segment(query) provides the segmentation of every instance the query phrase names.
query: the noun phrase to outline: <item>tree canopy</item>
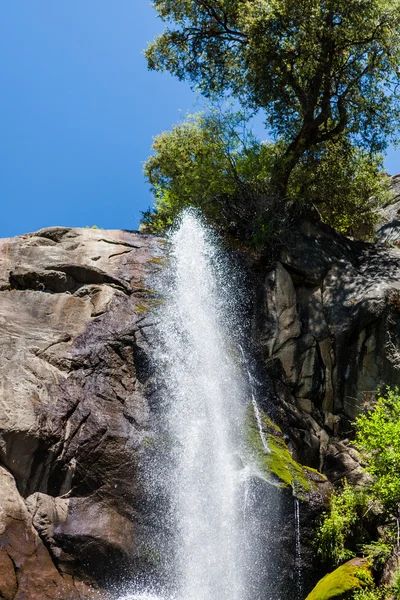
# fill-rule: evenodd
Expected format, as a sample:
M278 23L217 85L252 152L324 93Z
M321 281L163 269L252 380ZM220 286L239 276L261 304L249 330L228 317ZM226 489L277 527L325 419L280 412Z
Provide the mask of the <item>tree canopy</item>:
M155 197L155 210L143 214L147 229L156 232L170 226L183 207L194 206L200 208L205 216L220 229L236 234L240 228L243 237L254 238L261 228L255 225L264 213L274 225L279 214L271 215L265 200L265 195L269 169L276 151L273 144L262 144L247 130L246 119L242 113L224 113L214 111L207 113L198 113L191 115L168 131L156 136L153 143L153 153L145 164L144 173L152 187Z
M146 55L150 69L168 70L179 78L188 80L206 96L211 98L229 93L238 99L241 105L265 111L267 128L282 145L283 151L276 160L271 179L272 188L280 196L286 195L291 173L301 159L321 145L336 141L344 136L353 143L373 153L383 151L400 122L399 84L400 44L400 0L153 0L155 9L168 26L147 48Z
M272 167L281 152L281 145L257 140L247 129L246 114L211 112L192 115L154 139L153 153L145 164L144 171L155 195L155 209L145 213L143 221L148 231L159 232L171 225L181 210L189 206L199 207L208 220L220 229L244 240L251 245L260 246L283 239L288 223L289 204L313 206L325 222L346 234L368 236L372 234L379 203L387 199L389 178L383 174L381 156L372 157L362 150L354 147L344 138L335 143L327 142L301 159L293 171L288 189L286 202L275 203L270 200L270 183Z

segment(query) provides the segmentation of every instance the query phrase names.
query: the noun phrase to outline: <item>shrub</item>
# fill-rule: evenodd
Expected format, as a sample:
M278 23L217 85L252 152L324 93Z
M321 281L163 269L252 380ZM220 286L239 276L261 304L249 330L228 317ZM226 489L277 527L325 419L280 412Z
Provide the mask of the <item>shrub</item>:
M398 388L391 389L387 388L385 393L379 395L375 407L366 413L359 416L356 421L356 439L354 443L363 455L366 461L366 470L373 476L374 480L372 487L373 492L387 510L393 514L397 514L400 501L400 397Z
M377 588L375 587L371 589L363 588L355 592L353 596L353 600L385 600L388 596L388 589L385 587L381 587Z
M318 552L323 562L332 562L334 565L338 565L356 555L354 552L346 548L346 543L355 526L359 520L367 504L367 499L364 492L356 490L345 483L342 491L334 492L331 498L330 510L324 516L317 535Z
M360 545L360 550L364 557L368 557L372 561L374 565L380 565L384 564L389 557L391 553L392 549L392 545L388 543L381 539L366 544Z

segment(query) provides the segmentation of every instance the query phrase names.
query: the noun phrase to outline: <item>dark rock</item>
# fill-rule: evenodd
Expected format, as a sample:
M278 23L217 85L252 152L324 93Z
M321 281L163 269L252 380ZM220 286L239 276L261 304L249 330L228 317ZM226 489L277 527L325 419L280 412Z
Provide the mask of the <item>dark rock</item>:
M393 197L388 205L383 208L380 213L380 218L377 229L376 234L377 241L392 244L397 244L400 240L400 174L391 177Z
M393 585L395 578L399 571L400 565L400 554L399 550L395 548L392 552L391 556L389 558L386 562L384 566L380 580L380 584L385 585Z
M361 411L369 406L380 387L400 385L400 250L353 241L343 237L322 224L302 222L294 233L289 243L281 252L280 262L265 274L264 285L260 285L259 266L255 266L255 285L259 290L259 304L255 311L255 336L259 341L263 363L275 387L274 411L280 415L274 418L292 440L295 454L301 462L316 465L316 440L319 440L319 466L324 469L325 457L330 437L351 435L353 429L352 422ZM357 468L349 455L327 456L326 472L336 479ZM287 405L296 405L296 412Z
M357 486L366 486L371 480L370 476L364 471L361 457L355 449L347 444L332 438L325 452L324 471L330 481L334 483L344 479L350 484Z
M35 237L39 237L48 239L55 242L60 242L67 234L70 238L76 237L75 231L73 229L65 227L51 227L47 228L44 228L33 234Z

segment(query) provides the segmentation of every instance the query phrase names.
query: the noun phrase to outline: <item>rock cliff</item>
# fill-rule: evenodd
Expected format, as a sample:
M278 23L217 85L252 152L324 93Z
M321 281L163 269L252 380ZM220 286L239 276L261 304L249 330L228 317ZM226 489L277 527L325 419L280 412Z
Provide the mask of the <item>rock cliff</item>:
M1 335L0 373L0 597L7 600L24 598L43 600L87 598L100 586L108 584L144 560L141 548L147 525L143 508L143 492L136 474L143 441L150 427L150 414L144 391L149 374L146 347L146 316L154 298L145 285L146 277L157 268L161 245L157 239L131 232L60 228L56 227L0 242L0 313Z
M129 575L153 568L156 559L147 546L154 526L148 514L146 492L138 472L147 455L155 419L149 349L152 327L152 308L158 301L148 280L161 268L166 246L161 239L133 232L55 227L0 242L0 317L1 329L0 378L0 597L9 600L69 600L107 596L104 591ZM258 351L261 374L268 382L262 408L278 422L296 459L325 473L334 483L344 476L359 482L363 477L358 454L347 444L353 418L372 398L378 386L400 384L399 318L400 304L400 250L394 246L365 244L346 239L321 225L303 221L282 250L278 262L245 259L254 290L252 310L253 344Z
M323 225L303 222L281 253L279 261L261 277L255 278L259 283L257 316L255 328L261 349L263 362L275 386L276 419L290 437L296 455L301 462L314 466L334 481L344 477L356 480L363 477L356 451L347 445L354 417L374 399L376 391L386 385L400 385L399 321L400 301L400 250L395 246L366 244L346 239Z

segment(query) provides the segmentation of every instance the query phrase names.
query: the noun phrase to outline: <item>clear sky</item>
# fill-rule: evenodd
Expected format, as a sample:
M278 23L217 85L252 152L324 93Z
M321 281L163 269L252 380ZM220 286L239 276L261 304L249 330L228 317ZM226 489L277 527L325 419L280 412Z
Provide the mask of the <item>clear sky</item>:
M187 84L179 82L168 75L148 71L142 52L146 45L163 27L147 0L0 0L0 132L0 196L1 202L0 237L12 236L54 225L137 229L141 212L151 205L151 195L142 175L142 164L149 154L152 137L163 130L168 129L188 110L196 110L197 96L191 92ZM400 172L400 151L388 153L386 165L390 173Z

